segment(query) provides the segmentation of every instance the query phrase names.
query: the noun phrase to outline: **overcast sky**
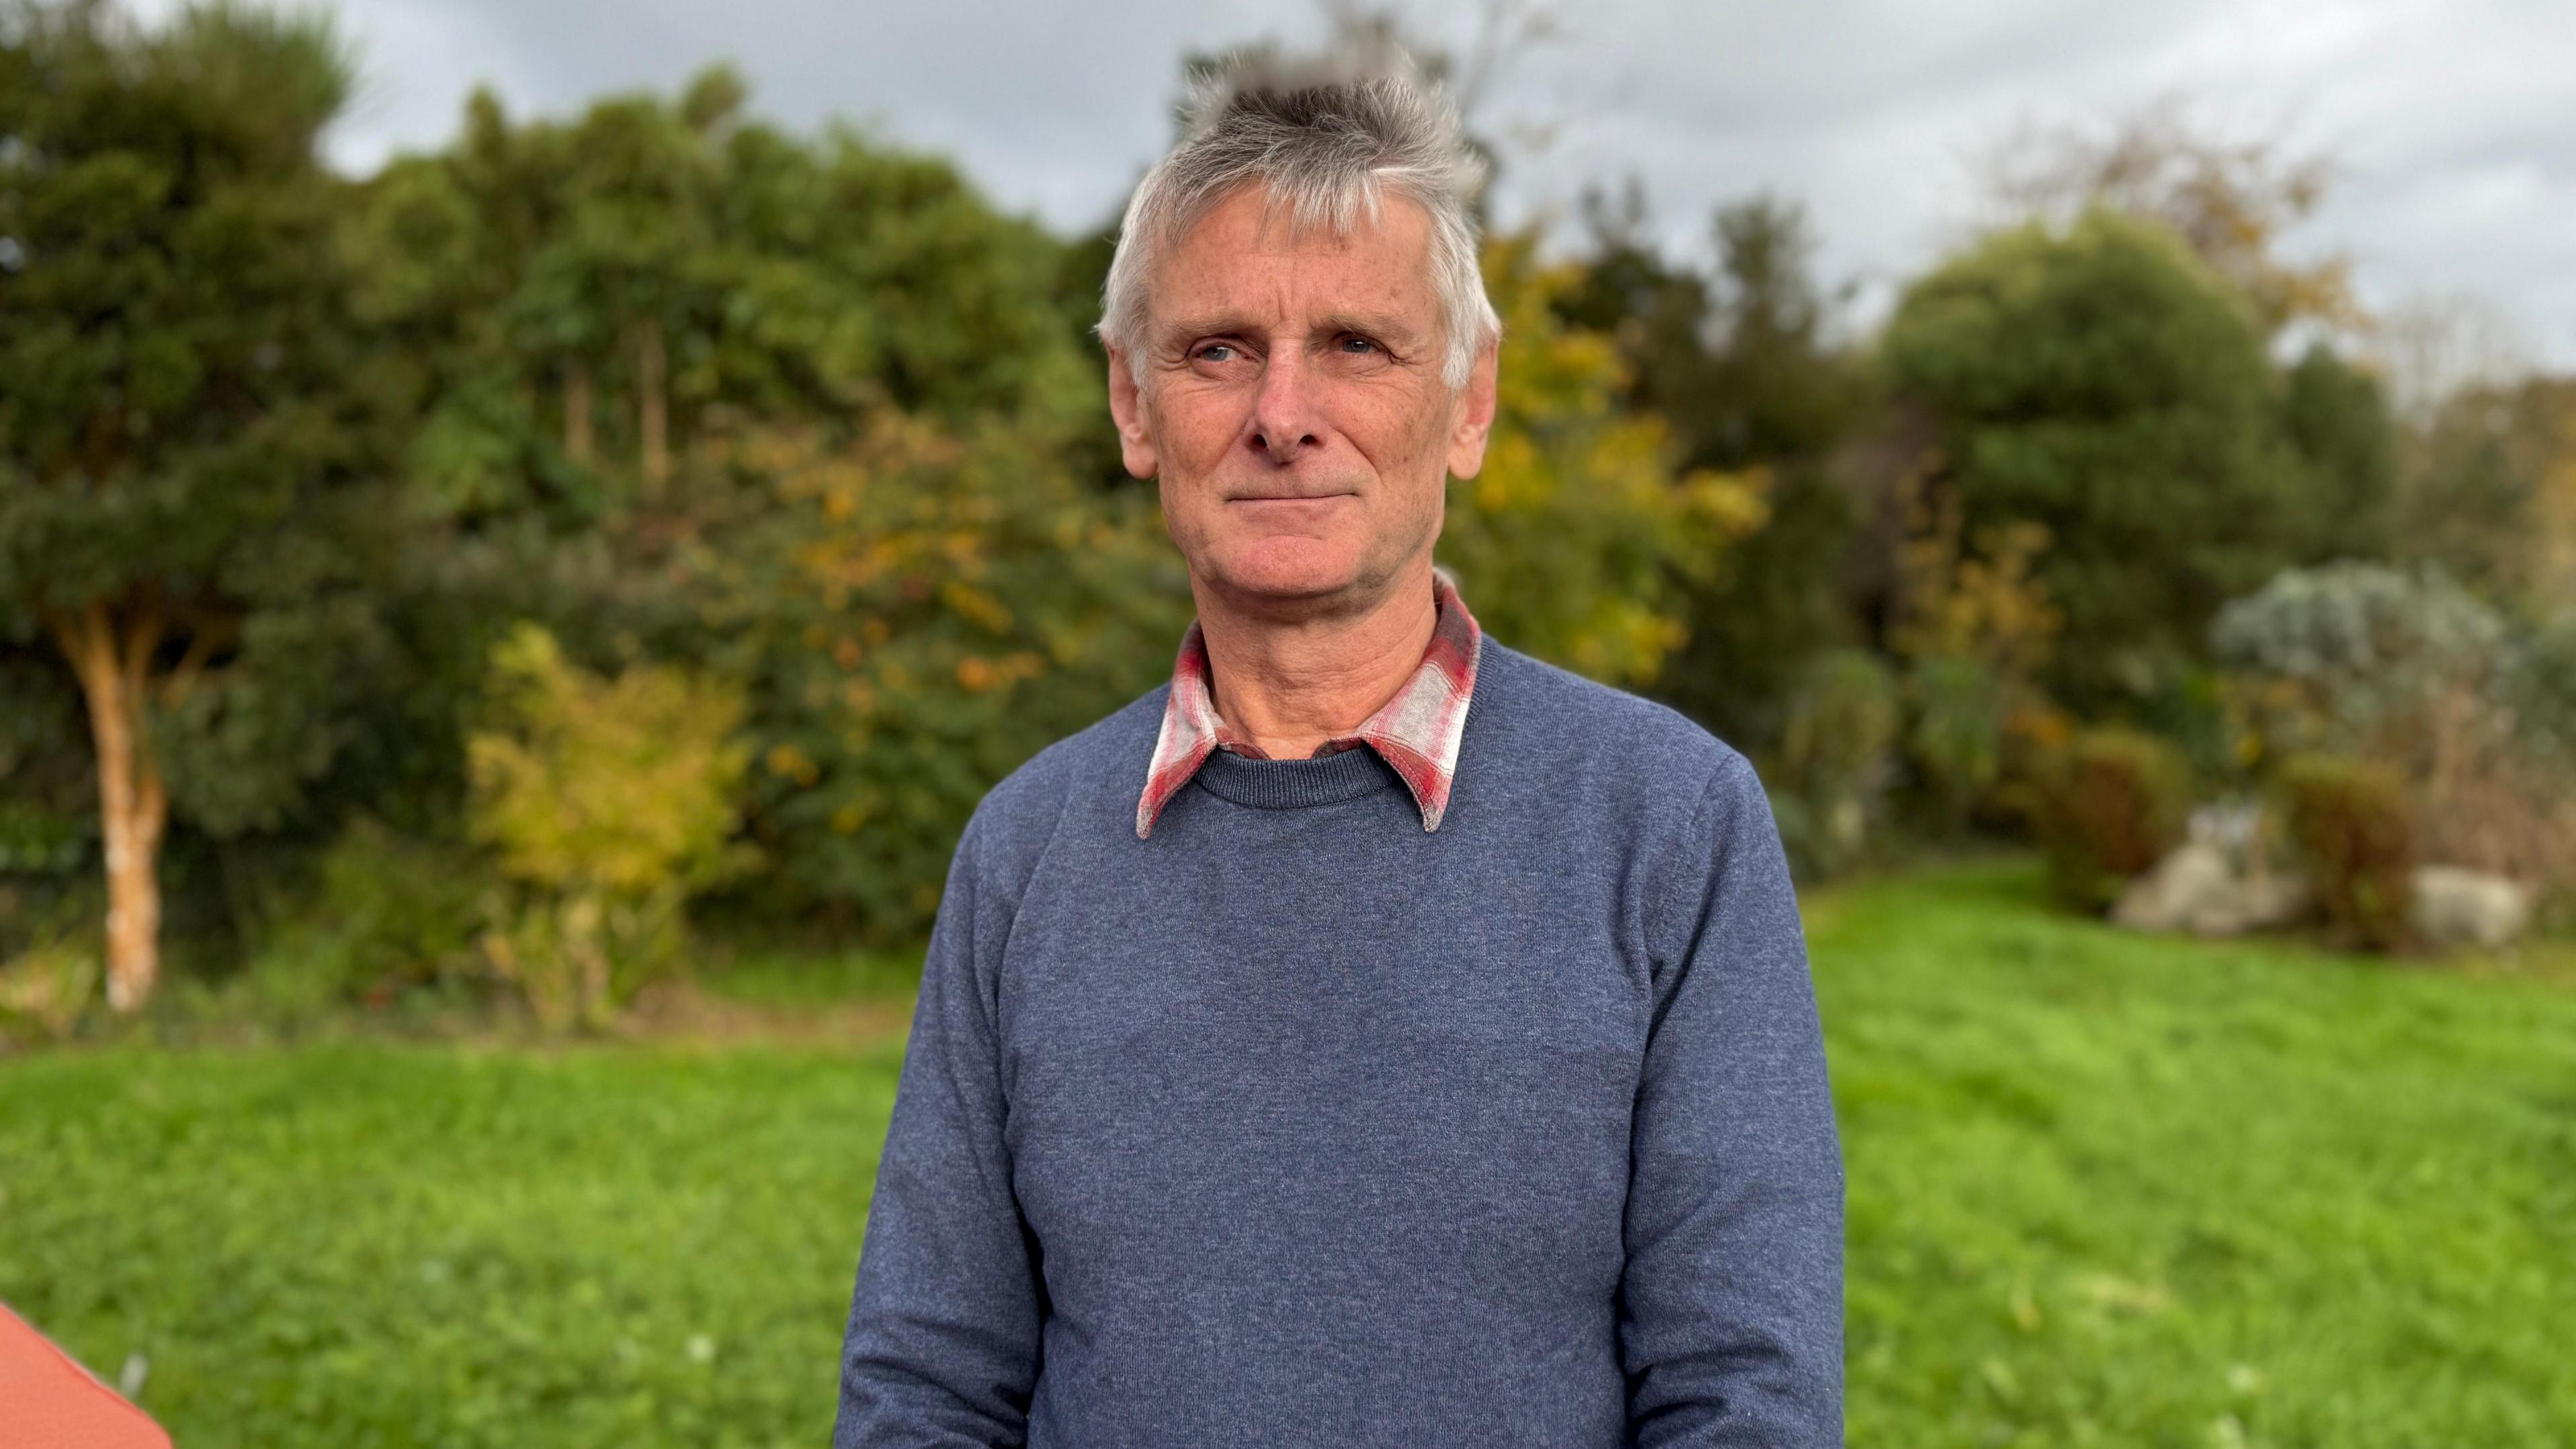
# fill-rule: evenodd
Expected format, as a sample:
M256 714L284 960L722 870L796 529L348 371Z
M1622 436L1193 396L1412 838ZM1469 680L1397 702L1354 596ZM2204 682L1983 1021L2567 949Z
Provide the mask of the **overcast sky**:
M2576 0L1809 0L1799 3L1585 0L1569 7L1568 34L1519 54L1480 117L1484 128L1545 126L1545 143L1514 150L1498 202L1507 221L1544 206L1568 212L1586 182L1639 175L1673 244L1701 254L1712 204L1764 188L1804 200L1821 236L1826 277L1860 283L1868 312L1974 219L1971 159L2019 123L2080 124L2168 95L2223 131L2278 132L2341 161L2340 181L2292 249L2349 252L2368 303L2464 294L2488 300L2549 366L2576 364ZM452 134L467 89L488 80L515 109L559 113L604 90L674 86L706 60L729 57L751 78L756 110L798 128L838 115L866 121L890 138L952 154L996 200L1068 229L1102 222L1164 143L1180 54L1266 37L1311 40L1325 28L1312 0L1128 0L1112 5L987 0L338 0L368 73L360 102L331 142L342 165L366 170L393 150L436 146ZM1398 7L1422 33L1460 45L1482 7L1417 0Z

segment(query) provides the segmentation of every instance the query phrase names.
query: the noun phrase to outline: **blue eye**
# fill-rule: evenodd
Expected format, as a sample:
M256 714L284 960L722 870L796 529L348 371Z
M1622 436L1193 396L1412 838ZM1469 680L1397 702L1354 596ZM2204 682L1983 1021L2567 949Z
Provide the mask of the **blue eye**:
M1377 345L1372 340L1365 337L1354 335L1346 335L1342 340L1342 344L1345 350L1362 349L1373 351L1377 349Z
M1199 359L1220 362L1228 359L1218 354L1231 354L1234 350L1230 344L1208 344L1198 352Z

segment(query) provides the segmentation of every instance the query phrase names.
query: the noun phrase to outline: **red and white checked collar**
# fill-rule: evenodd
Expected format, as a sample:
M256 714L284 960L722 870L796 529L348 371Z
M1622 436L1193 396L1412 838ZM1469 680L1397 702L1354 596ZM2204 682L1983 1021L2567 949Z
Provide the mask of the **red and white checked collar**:
M1420 810L1426 832L1436 830L1448 805L1483 636L1445 570L1435 569L1436 627L1420 665L1395 695L1350 734L1325 741L1313 754L1318 757L1362 745L1372 747L1405 781ZM1194 619L1186 630L1177 657L1171 689L1136 815L1136 833L1143 840L1166 804L1191 779L1212 751L1219 748L1253 760L1270 757L1219 719L1212 700L1209 663L1199 623Z

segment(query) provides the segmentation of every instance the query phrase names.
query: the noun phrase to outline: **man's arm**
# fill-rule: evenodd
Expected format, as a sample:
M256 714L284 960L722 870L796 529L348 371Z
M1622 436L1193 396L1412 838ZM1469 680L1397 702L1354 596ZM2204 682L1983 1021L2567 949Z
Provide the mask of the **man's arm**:
M1842 1445L1842 1170L1802 929L1776 824L1757 776L1739 754L1731 756L1712 783L1686 839L1697 860L1646 877L1666 881L1654 1014L1635 1110L1620 1329L1634 1441L1642 1446L1754 1446L1795 1449Z
M1011 1183L990 975L978 969L977 946L1000 941L1007 923L995 893L977 888L976 829L971 822L952 865L934 928L865 1232L843 1355L835 1449L954 1449L1022 1443L1039 1363L1043 1292Z

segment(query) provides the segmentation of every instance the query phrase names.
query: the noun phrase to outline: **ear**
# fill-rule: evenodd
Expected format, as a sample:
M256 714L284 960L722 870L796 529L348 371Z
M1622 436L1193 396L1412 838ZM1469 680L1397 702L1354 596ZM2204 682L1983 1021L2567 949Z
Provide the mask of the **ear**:
M1120 438L1124 467L1137 479L1152 479L1158 475L1158 459L1145 420L1142 398L1126 354L1119 348L1109 347L1107 357L1110 409Z
M1479 348L1467 383L1462 392L1458 417L1448 445L1448 471L1459 479L1472 478L1481 468L1497 405L1498 342L1490 339Z

